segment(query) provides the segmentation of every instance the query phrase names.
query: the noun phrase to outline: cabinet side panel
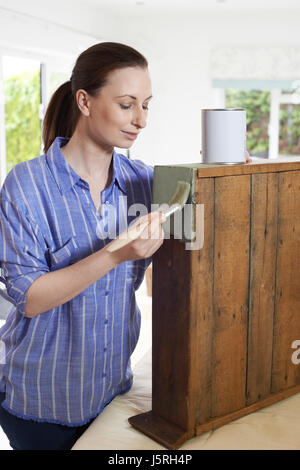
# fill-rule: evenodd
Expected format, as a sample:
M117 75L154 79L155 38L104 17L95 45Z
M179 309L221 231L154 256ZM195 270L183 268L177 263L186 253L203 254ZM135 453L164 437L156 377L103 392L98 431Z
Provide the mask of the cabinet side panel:
M196 424L201 424L207 422L211 416L211 394L212 372L213 367L212 360L213 304L213 296L214 232L214 178L205 178L196 180L194 197L196 204L202 204L204 215L204 240L203 247L199 250L192 252L191 282L191 302L190 306L192 335L191 338L191 369L189 393L191 401L195 406L191 408L195 413ZM203 230L200 224L198 229Z
M278 242L276 276L276 301L274 321L274 334L272 376L272 392L277 392L293 386L300 384L300 364L293 363L293 353L297 350L292 348L293 343L300 340L300 226L300 171L292 171L279 173L279 197L278 220Z
M278 174L271 173L267 174L252 174L251 209L251 240L250 257L249 320L247 374L247 406L268 396L271 392L272 349L273 343L273 322L275 298L275 280L277 240L278 184Z
M249 271L250 198L250 175L222 177L215 179L215 208L214 279L213 349L212 405L212 416L216 417L244 407L246 402L247 332Z
M172 238L164 241L163 245L155 254L153 258L153 305L152 338L152 410L154 414L184 429L189 429L189 415L188 411L189 401L187 396L190 370L190 314L189 310L190 298L190 252L185 251L185 244Z

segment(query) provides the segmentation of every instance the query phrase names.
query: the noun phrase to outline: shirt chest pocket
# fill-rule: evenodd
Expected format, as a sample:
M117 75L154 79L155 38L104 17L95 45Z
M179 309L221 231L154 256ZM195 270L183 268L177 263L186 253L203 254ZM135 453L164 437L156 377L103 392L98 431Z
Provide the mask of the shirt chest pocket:
M78 256L78 247L74 238L75 237L71 237L61 246L53 251L49 250L49 266L51 271L64 268L65 267L72 264L77 260Z

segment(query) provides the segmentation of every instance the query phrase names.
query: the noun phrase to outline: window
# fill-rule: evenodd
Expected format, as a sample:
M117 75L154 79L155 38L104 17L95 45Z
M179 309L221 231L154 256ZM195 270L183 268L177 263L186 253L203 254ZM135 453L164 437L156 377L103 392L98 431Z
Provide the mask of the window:
M0 58L0 187L4 181L7 173L18 163L39 156L43 151L43 145L41 136L43 119L47 104L53 93L59 85L68 80L69 75L66 71L69 66L61 66L60 62L47 59L47 64L34 60L22 57L5 55Z
M30 60L14 57L4 56L3 61L4 93L5 107L6 160L7 173L18 163L31 158L40 154L41 140L41 128L39 116L40 94L40 65L38 61Z
M246 109L247 113L247 148L252 155L264 158L283 156L300 156L300 84L298 80L290 81L286 80L276 81L251 80L253 81L241 80L214 80L213 85L216 89L225 89L225 106L229 108L241 107Z
M289 91L282 91L280 98L280 123L279 146L279 154L300 155L300 101L295 92Z

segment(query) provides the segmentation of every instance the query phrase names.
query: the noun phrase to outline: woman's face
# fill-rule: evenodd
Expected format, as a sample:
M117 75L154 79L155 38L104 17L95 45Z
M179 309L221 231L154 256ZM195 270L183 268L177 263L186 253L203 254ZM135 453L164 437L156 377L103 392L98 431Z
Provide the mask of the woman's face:
M107 84L101 88L97 96L94 97L86 93L85 97L86 102L83 114L86 118L86 130L93 141L100 145L108 148L115 146L121 148L130 148L138 135L146 125L147 120L148 106L152 93L150 76L147 68L135 67L129 67L115 70L108 75Z

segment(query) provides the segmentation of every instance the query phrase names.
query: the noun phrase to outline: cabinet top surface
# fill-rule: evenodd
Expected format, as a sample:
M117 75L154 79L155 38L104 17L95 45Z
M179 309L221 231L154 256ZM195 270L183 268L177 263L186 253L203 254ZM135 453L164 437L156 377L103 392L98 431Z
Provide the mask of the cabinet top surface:
M202 178L222 176L238 175L258 173L270 173L288 171L295 171L300 170L300 157L281 157L283 158L259 159L252 159L252 162L243 164L228 165L218 164L207 164L199 163L167 165L158 165L157 167L174 167L190 169L196 171L196 178Z

